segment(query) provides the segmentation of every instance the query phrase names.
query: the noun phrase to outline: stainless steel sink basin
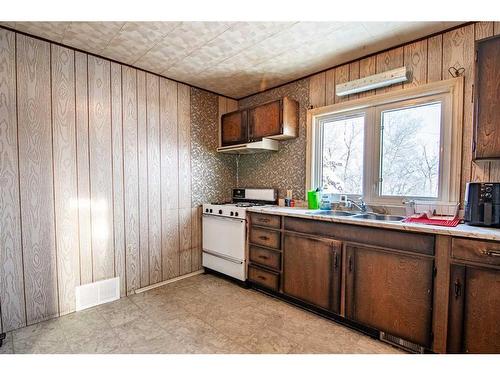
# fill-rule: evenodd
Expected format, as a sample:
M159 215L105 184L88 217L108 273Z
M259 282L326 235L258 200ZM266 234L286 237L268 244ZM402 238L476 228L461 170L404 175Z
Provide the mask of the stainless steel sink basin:
M379 214L371 213L365 213L363 214L359 214L352 216L353 218L362 219L376 220L387 221L401 221L405 218L404 216L390 215Z
M353 216L357 214L354 212L343 211L329 210L317 210L315 211L308 212L308 214L315 215L319 215L338 216Z

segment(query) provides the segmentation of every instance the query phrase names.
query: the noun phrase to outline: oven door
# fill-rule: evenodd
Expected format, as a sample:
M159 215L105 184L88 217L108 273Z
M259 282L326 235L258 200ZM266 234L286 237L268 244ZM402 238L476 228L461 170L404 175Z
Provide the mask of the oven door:
M245 256L246 248L245 244L246 240L246 221L242 219L238 219L222 217L211 215L203 215L203 266L236 278L242 280L246 280L246 263Z

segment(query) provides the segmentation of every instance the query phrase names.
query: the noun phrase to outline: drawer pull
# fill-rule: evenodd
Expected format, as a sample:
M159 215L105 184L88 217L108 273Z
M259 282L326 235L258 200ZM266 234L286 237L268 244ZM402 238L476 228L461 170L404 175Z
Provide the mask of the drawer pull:
M334 269L337 269L338 267L338 257L337 252L334 252Z
M258 258L266 260L270 259L269 258L268 256L260 255L259 254Z
M486 249L482 250L481 249L481 254L486 256L493 257L500 257L500 251L497 251Z
M353 268L352 256L349 256L348 259L348 263L349 271L352 272Z
M257 278L263 280L267 280L267 278L263 276L259 275L258 274Z
M259 239L266 241L269 240L269 237L265 236L259 236Z
M269 223L270 221L270 219L268 218L259 218L258 221L264 223Z

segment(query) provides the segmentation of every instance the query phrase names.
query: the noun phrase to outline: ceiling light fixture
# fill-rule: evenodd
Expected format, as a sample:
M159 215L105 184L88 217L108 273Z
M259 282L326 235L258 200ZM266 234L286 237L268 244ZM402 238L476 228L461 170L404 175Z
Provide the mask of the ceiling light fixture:
M336 96L343 96L358 93L374 89L388 86L407 81L409 78L409 73L406 67L402 67L396 69L373 75L359 79L336 85Z

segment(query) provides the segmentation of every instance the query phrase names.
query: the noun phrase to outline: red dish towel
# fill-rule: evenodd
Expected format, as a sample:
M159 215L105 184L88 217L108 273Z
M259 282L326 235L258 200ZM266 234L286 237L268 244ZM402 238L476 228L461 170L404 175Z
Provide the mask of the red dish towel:
M450 220L435 218L429 218L425 213L420 216L416 217L415 216L409 217L404 220L404 222L411 223L418 223L422 224L442 226L451 227L455 227L460 223L460 219L455 217L454 219Z

